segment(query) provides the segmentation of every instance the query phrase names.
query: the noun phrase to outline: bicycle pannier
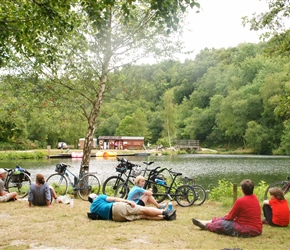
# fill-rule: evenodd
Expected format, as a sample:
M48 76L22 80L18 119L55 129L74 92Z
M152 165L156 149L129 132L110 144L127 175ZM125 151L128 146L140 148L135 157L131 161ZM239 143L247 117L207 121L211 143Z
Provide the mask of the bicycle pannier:
M56 172L62 174L64 172L65 168L66 167L61 164L57 164L55 170Z
M118 164L118 166L116 167L116 171L121 173L125 173L127 170L126 166L123 164L122 163Z

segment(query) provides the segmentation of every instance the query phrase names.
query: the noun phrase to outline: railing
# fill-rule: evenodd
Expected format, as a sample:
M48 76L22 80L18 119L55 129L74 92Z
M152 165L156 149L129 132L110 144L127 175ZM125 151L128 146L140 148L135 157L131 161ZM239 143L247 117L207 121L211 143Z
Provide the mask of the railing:
M184 148L195 149L199 149L199 140L176 140L175 145L176 143L175 147L178 148Z

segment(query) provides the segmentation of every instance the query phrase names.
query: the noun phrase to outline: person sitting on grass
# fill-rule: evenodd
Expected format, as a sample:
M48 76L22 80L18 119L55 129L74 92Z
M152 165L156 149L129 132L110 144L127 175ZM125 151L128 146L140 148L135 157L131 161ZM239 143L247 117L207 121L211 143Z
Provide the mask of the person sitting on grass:
M147 202L148 203L149 203L160 209L164 209L166 208L166 204L158 204L154 198L153 196L152 189L146 190L143 188L145 184L145 178L142 176L137 176L135 180L135 185L130 191L128 195L128 200L133 201L138 205L143 206L145 206Z
M263 211L265 218L264 220L263 218L263 224L268 224L272 226L285 227L287 227L289 223L289 208L288 203L284 196L282 189L277 187L269 188L270 200L264 200L263 203Z
M225 216L221 218L215 218L211 220L205 221L192 218L193 224L199 227L204 230L206 230L220 234L242 237L252 237L260 235L262 233L262 229L261 210L259 202L257 198L253 193L254 188L254 184L250 179L246 179L241 182L241 188L244 195L243 197L237 199L229 213Z
M146 207L134 204L135 202L120 198L116 197L111 197L104 194L98 196L98 195L94 194L90 194L88 199L92 203L90 207L90 213L88 214L89 218L93 218L90 216L95 216L96 219L111 220L118 222L122 222L131 221L142 219L155 220L165 220L170 221L176 219L176 210L172 210L170 211L166 210L162 210L152 207Z
M28 194L28 198L29 206L31 207L32 205L37 206L46 206L50 208L51 206L52 201L53 197L56 201L56 202L61 203L61 200L58 199L56 194L55 191L52 186L48 186L48 185L45 181L44 175L40 173L36 175L36 182L35 184L31 184L30 189Z
M5 202L17 200L17 193L15 192L8 193L10 192L5 191L4 184L4 179L5 179L7 174L5 170L2 168L0 168L0 202Z

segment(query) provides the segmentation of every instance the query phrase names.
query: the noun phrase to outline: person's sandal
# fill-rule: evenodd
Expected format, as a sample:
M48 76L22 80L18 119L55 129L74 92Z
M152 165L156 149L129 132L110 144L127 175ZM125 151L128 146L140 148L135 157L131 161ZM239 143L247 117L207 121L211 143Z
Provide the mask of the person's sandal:
M206 228L206 226L202 223L196 219L192 218L192 220L193 224L197 226L203 230L207 229Z

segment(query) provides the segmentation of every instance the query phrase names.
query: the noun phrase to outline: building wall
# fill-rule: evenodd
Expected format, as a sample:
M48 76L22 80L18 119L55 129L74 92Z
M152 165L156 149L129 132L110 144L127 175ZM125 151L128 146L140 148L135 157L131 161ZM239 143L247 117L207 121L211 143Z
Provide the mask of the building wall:
M78 147L79 149L83 149L84 147L85 138L80 138L79 140ZM97 146L97 140L95 137L93 140L93 148L96 148Z
M99 144L99 148L102 149L106 150L107 149L121 149L119 150L126 149L132 149L139 150L143 149L144 139L143 137L134 137L128 138L128 136L123 136L125 137L119 136L100 136L98 139Z

